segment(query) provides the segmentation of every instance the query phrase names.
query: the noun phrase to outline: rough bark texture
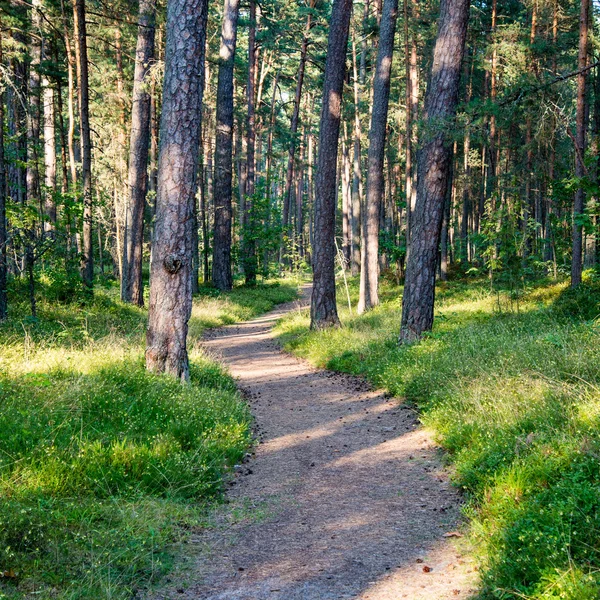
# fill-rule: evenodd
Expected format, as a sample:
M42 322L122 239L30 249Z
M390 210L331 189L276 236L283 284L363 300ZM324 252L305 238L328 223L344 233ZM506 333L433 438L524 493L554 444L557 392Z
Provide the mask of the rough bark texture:
M80 131L81 139L83 196L83 246L82 269L83 281L87 288L92 289L94 273L93 259L92 222L92 174L91 137L89 111L89 88L86 23L85 18L85 0L73 0L73 8L76 39L76 50L79 91Z
M320 328L339 325L336 303L335 276L335 218L337 181L336 177L342 94L345 72L345 62L350 22L353 4L352 0L334 0L330 25L322 104L314 208L313 275L313 287L311 303L311 328Z
M584 161L586 142L586 93L588 72L584 70L587 64L588 45L589 9L589 0L582 0L580 14L579 52L578 63L577 94L575 176L580 179L584 177L586 170ZM583 187L579 186L575 194L573 216L573 234L571 280L571 286L574 287L580 284L582 279L583 238L582 225L578 217L584 213L585 193Z
M149 318L147 335L146 366L150 371L167 373L184 381L189 380L189 367L186 344L187 333L192 304L191 278L192 260L191 238L192 214L196 183L201 131L202 65L203 48L205 41L205 23L208 0L170 0L167 12L167 34L162 109L155 228L151 267Z
M365 235L361 247L361 252L365 256L361 259L360 292L358 312L362 313L378 304L378 284L379 266L378 262L380 214L384 189L384 170L385 148L394 40L398 9L398 0L384 0L380 32L376 71L373 86L371 125L369 140L366 205L363 216L364 223L363 230Z
M430 79L425 102L425 128L423 145L418 156L418 178L417 199L412 227L404 293L400 342L410 342L419 339L422 333L432 328L434 311L435 277L444 205L451 165L452 145L446 133L455 116L458 99L460 74L467 30L470 3L466 0L442 0L441 4L437 38L434 50Z
M143 245L144 213L148 183L148 166L150 131L151 99L147 80L154 56L156 0L139 0L138 32L132 101L129 167L128 181L129 187L129 195L126 210L126 259L123 264L121 284L121 300L143 307L142 255Z
M233 81L239 11L239 0L225 0L222 27L216 103L216 133L214 175L214 242L212 279L214 286L223 291L232 290L233 282L231 260L232 228L232 202L234 99L234 86Z

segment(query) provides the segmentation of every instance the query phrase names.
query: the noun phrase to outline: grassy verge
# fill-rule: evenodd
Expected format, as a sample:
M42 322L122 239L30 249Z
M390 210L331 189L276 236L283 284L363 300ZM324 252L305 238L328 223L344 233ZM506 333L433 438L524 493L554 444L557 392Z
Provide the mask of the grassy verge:
M131 597L135 590L155 582L170 569L176 544L191 527L202 525L208 503L219 499L224 475L243 455L250 442L250 416L230 377L218 365L204 358L197 340L204 328L249 318L297 295L295 284L274 284L253 289L237 288L227 296L206 289L195 299L190 331L191 386L182 386L166 377L147 374L142 361L146 311L120 304L113 289L98 291L92 302L61 304L40 300L38 320L27 318L27 305L12 304L10 320L0 326L0 572L0 598L118 599Z
M345 328L335 331L309 332L306 312L292 315L278 326L287 348L319 365L360 375L419 406L423 422L435 431L454 466L456 484L468 491L473 537L480 552L482 579L480 598L492 599L587 600L600 598L600 325L596 319L600 313L600 286L589 281L577 294L567 290L565 285L542 283L527 290L517 303L506 294L491 293L487 283L462 284L457 282L439 287L435 331L419 344L400 348L396 344L401 308L400 289L384 285L382 306L361 318L348 313L343 290L339 299ZM351 291L356 302L357 290L353 281Z

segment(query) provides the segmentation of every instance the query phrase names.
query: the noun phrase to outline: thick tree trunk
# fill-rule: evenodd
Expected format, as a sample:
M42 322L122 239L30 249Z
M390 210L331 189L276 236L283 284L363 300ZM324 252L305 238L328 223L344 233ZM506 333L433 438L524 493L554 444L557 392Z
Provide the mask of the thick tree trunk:
M83 246L82 269L83 280L88 290L92 290L94 273L93 260L92 217L92 160L91 153L92 149L89 110L89 85L87 47L87 37L85 15L85 0L73 0L73 7L76 44L76 56L79 87L79 104L82 162L83 197Z
M125 221L126 259L123 266L121 282L121 300L143 307L144 301L142 274L144 217L148 184L148 163L150 134L151 100L147 78L154 58L155 24L156 5L155 0L140 0L139 7L137 44L132 99L132 103L128 182L129 186Z
M233 86L234 64L237 36L237 27L239 12L239 0L225 0L222 27L216 103L216 138L214 168L214 230L212 279L214 286L223 291L232 290L233 282L231 260L232 230L232 202L234 105Z
M337 313L335 281L335 221L337 178L336 177L342 94L345 74L345 61L351 15L353 4L352 0L334 0L330 22L329 35L321 114L314 211L313 286L311 304L311 328L315 329L340 325Z
M447 131L454 121L458 99L461 66L466 38L470 4L467 0L441 0L437 40L434 49L430 80L425 102L425 122L430 124L432 130L427 133L418 157L418 180L417 199L412 227L403 302L403 307L400 342L411 342L420 338L423 332L431 329L433 324L435 287L435 278L444 205L451 167L452 147Z
M588 72L584 70L587 65L588 46L589 10L589 0L582 0L580 14L579 52L578 61L578 68L580 72L577 78L577 92L575 176L579 179L584 178L586 169L584 162L586 143L586 93ZM582 225L579 217L584 213L585 193L583 187L579 186L575 194L573 216L572 264L571 269L571 286L576 287L582 282L583 236Z
M384 0L375 77L373 87L371 126L369 138L368 169L366 205L363 216L364 224L363 228L364 234L361 247L362 258L361 262L363 266L360 277L360 297L358 307L359 314L379 304L378 289L379 266L378 262L379 246L379 228L384 192L384 166L386 137L395 31L398 11L398 0Z
M155 229L151 265L149 320L147 335L146 366L150 371L167 373L184 381L189 380L189 366L186 343L188 326L192 305L191 277L192 257L191 241L192 209L196 188L201 129L202 69L202 52L205 42L205 25L208 0L170 0L167 12L167 35L163 92Z

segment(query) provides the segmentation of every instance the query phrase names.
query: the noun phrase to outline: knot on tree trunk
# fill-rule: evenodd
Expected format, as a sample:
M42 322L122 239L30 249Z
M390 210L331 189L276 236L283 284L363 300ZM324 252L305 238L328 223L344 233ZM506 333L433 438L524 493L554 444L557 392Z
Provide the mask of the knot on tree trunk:
M182 261L178 256L173 254L170 254L165 257L163 261L163 265L166 271L171 274L175 274L181 269L182 265Z

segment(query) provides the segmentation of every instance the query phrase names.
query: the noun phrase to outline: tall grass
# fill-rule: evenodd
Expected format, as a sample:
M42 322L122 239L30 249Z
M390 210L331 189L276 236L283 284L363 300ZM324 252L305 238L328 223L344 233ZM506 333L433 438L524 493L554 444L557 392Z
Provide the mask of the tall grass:
M115 289L99 290L92 301L63 304L39 298L38 319L27 318L27 304L20 305L14 294L10 319L0 326L0 574L0 598L118 599L131 597L137 589L153 584L171 568L176 544L190 528L203 524L206 504L218 500L227 471L242 458L250 442L250 416L229 375L203 355L198 338L205 328L248 318L296 296L294 284L273 285L252 289L238 288L228 296L205 289L195 300L190 328L191 385L185 387L167 377L148 374L142 364L146 311L117 302Z
M467 510L481 561L482 585L479 598L548 600L562 598L577 600L600 598L600 325L596 319L600 313L600 286L590 281L576 293L567 290L565 285L545 282L527 289L518 302L508 294L492 292L485 282L448 284L439 288L434 332L418 344L407 347L397 346L401 305L401 289L385 286L382 306L359 318L342 309L344 329L309 333L307 316L298 312L280 324L279 331L288 348L322 366L360 375L419 406L424 424L433 429L452 463L455 483L465 489L470 499Z

